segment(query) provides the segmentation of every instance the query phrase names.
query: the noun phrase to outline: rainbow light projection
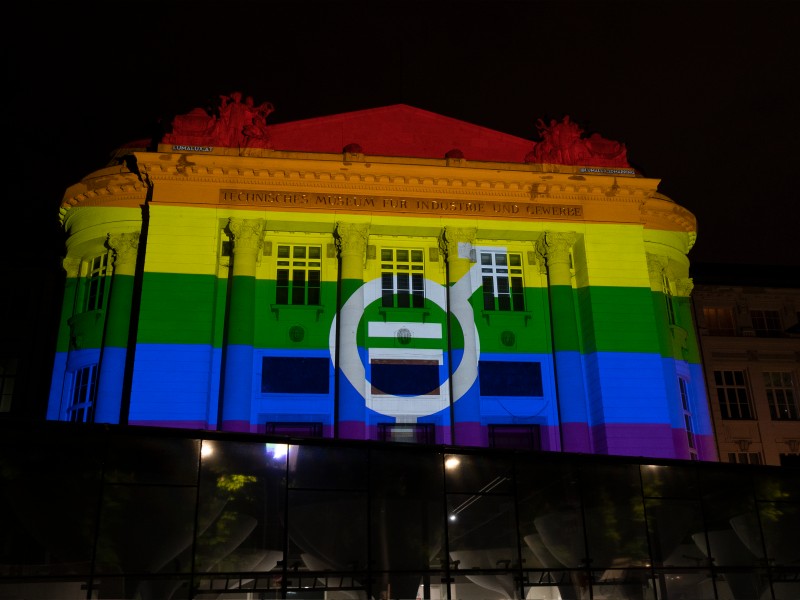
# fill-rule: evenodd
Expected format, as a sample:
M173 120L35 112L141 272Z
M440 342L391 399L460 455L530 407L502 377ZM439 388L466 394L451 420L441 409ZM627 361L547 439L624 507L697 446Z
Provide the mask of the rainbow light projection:
M231 94L213 115L199 109L178 117L156 151L127 148L128 160L93 173L67 191L60 215L68 237L64 266L68 273L48 419L463 445L538 448L542 450L716 460L689 298L688 253L695 239L695 217L657 192L657 181L643 177L628 166L625 147L595 135L588 138L569 120L538 125L543 140L537 143L402 105L275 125L264 122L270 110Z

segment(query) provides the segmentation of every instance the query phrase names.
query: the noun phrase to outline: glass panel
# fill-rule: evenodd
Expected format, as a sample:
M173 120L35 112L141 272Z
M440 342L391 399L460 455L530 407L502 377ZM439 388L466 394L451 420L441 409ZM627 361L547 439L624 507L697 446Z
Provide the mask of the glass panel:
M426 570L432 566L439 568L443 557L444 525L442 498L441 454L417 453L405 449L401 452L389 450L372 452L370 466L371 498L370 524L373 567L379 570ZM391 597L414 598L420 577L416 576L413 581L405 581L403 586L411 586L405 594ZM394 593L401 593L396 584L392 586Z
M58 580L40 578L40 580L33 579L29 580L23 579L2 579L4 573L0 572L0 598L16 600L84 600L87 596L87 591L91 581L89 577L82 578L71 575L57 578ZM100 596L104 598L124 598L121 596Z
M481 493L510 493L513 488L513 473L511 460L505 458L488 456L465 454L446 454L445 459L445 479L448 492Z
M663 566L674 567L678 566L697 567L707 565L707 552L703 552L695 541L696 537L702 544L703 528L703 519L699 501L662 499L664 500L646 500L645 504L652 559L655 566Z
M516 516L514 508L514 498L509 495L485 494L447 494L448 523L448 541L451 561L461 569L490 569L506 568L519 564L516 531Z
M658 598L669 600L674 598L690 600L715 600L717 597L715 593L711 573L706 569L666 569L656 570L655 577L659 593Z
M716 573L716 584L719 598L724 599L747 600L751 599L758 600L770 598L769 584L766 572L761 570L719 569Z
M353 571L366 569L368 544L367 527L368 504L366 492L305 490L292 489L289 493L288 528L289 544L288 567L294 569Z
M109 484L104 487L103 503L101 509L95 569L97 573L153 573L188 572L191 567L191 548L194 529L196 494L196 487L174 487L147 485L125 485Z
M526 567L556 569L575 568L585 563L586 548L580 498L580 488L577 474L568 462L554 461L550 464L538 464L525 461L517 464L517 490L520 536L524 545L523 552ZM571 597L573 581L571 576L566 578L554 576L561 586L567 586L562 591L562 596Z
M277 256L280 258L289 258L290 256L290 246L284 245L279 245L278 248Z
M363 450L355 448L340 448L291 445L289 449L289 488L334 489L367 489L367 454Z
M691 467L650 465L641 465L640 470L645 497L668 498L699 498L698 475L697 469Z
M767 560L770 565L783 566L796 566L800 564L800 544L798 544L798 532L800 532L800 503L779 502L781 503L761 503L759 507L760 521L763 531ZM748 547L758 539L754 536L747 536L737 528L737 534L749 542Z
M790 470L772 469L767 472L759 473L755 474L754 481L756 492L756 496L759 500L774 501L800 502L800 479L795 471Z
M195 559L195 569L200 572L237 570L265 572L274 569L283 558L284 528L284 480L286 473L286 446L282 444L246 443L224 442L205 440L202 447L201 483L199 496L197 553Z
M648 549L638 467L630 465L619 466L598 466L582 469L581 474L583 487L587 491L584 495L585 513L589 555L592 568L605 567L643 566L649 562Z
M109 444L107 465L104 475L105 482L114 483L196 485L198 480L200 441L195 439L138 437L111 437Z
M745 472L708 470L700 479L710 553L715 565L722 567L755 565L763 554L758 525L757 516L753 500L753 491L749 476ZM694 539L704 551L705 545L698 534Z

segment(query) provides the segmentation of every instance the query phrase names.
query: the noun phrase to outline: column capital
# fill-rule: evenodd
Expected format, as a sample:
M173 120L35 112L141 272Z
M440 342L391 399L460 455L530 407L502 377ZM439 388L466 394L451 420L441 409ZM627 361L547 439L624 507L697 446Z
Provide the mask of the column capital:
M694 287L693 278L679 278L675 281L677 294L684 297L689 297Z
M561 263L570 265L570 252L578 238L578 234L574 232L544 232L537 242L537 251L546 261L548 267Z
M263 244L263 232L265 224L265 219L244 219L231 217L229 220L228 228L233 238L233 251L234 257L238 254L248 254L257 255Z
M655 291L664 291L664 283L663 279L668 267L669 259L665 256L653 254L648 252L646 255L649 278L650 279L651 289Z
M350 255L364 256L368 242L370 225L366 223L359 223L337 222L335 232L336 234L335 239L341 256Z
M138 248L140 236L140 232L128 232L130 233L109 234L107 240L108 247L113 251L114 261L114 273L130 275L134 274L138 252Z
M459 228L447 227L442 230L440 239L440 243L448 261L453 261L457 259L470 259L469 253L477 235L477 228Z
M62 267L66 273L68 278L76 278L80 275L81 258L68 256L62 259Z

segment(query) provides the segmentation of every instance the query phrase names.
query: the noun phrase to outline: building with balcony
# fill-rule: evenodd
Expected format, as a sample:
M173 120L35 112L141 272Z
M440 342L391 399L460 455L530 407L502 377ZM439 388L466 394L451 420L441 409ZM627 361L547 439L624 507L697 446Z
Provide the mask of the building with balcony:
M719 276L703 284L703 276L695 277L693 299L710 402L720 460L731 462L778 465L795 464L800 460L800 412L798 408L798 376L800 365L800 292L795 282L782 285L779 277L753 284L745 270L741 269L719 280Z
M213 114L199 108L174 119L171 130L155 145L125 148L110 166L90 174L66 191L60 215L65 232L67 280L47 419L362 440L379 440L706 460L717 459L690 302L689 253L697 234L694 216L658 191L658 180L645 177L629 166L624 145L584 131L568 119L539 124L541 142L526 140L408 106L398 105L281 124L267 123L272 107L234 93L221 99Z

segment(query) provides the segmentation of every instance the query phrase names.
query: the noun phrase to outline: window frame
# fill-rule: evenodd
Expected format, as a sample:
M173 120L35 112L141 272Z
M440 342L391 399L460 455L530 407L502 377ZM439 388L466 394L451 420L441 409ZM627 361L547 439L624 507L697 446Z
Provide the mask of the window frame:
M277 242L275 253L275 304L279 306L320 306L322 301L321 292L323 253L323 244L302 244L291 242L283 243ZM283 249L286 249L286 256L281 256Z
M728 306L703 306L702 310L705 326L709 335L718 336L735 336L737 330L736 325L735 314L733 308ZM729 318L729 327L722 327L728 323L722 323Z
M479 265L479 282L482 288L483 310L493 312L522 312L526 311L525 294L525 271L523 253L502 247L486 247L476 247L476 259ZM504 256L504 264L497 261L500 256ZM515 265L512 257L519 261ZM488 257L491 262L485 262Z
M757 337L781 337L783 334L783 326L779 310L769 309L755 308L749 310L752 327L754 332Z
M776 421L795 421L800 420L800 412L798 405L795 381L796 379L792 371L762 371L764 386L769 408L771 420ZM780 376L781 379L788 375L788 383L782 380L779 385L772 385L770 379L774 380L774 376ZM783 399L777 398L778 392L783 392ZM788 416L782 417L781 412L788 412Z
M381 306L385 308L414 309L425 307L425 249L418 247L381 246L379 250L379 267L381 291ZM407 259L403 258L401 253L407 253ZM407 274L407 278L402 277Z
M87 270L84 279L84 293L83 306L84 312L104 309L108 299L108 283L110 272L110 253L106 252L92 257L86 260Z
M66 420L72 422L93 423L95 414L99 373L99 365L95 362L79 368L72 372L72 383L69 396L70 402L66 409Z
M756 415L746 369L713 370L713 376L721 418L725 420L756 420ZM726 373L732 374L733 382L724 381ZM731 410L734 406L738 407L738 416L734 416ZM748 416L743 416L742 406L747 406ZM735 380L737 374L741 374L742 378L741 384Z
M698 460L698 452L695 433L694 434L693 418L691 410L691 399L688 379L680 375L678 378L682 409L690 458L692 460Z

